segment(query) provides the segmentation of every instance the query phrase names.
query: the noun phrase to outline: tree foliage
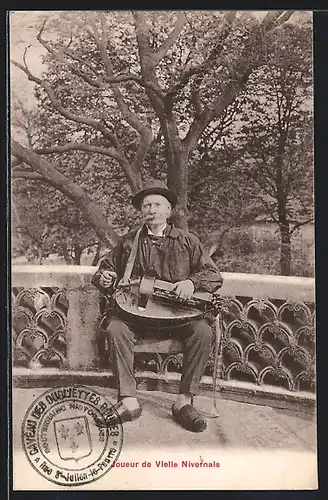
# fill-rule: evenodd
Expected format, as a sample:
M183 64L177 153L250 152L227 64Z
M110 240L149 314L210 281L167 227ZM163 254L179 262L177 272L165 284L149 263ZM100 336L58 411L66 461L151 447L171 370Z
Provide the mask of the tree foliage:
M240 156L238 163L241 175L251 181L258 196L267 220L276 223L279 229L281 241L281 273L289 275L291 263L291 234L303 225L313 221L313 143L312 80L312 54L309 30L286 26L282 33L277 34L273 42L276 48L276 58L272 61L269 57L267 64L252 75L249 82L249 103L243 116L243 124L238 135Z
M176 223L182 227L188 225L202 234L220 229L221 233L234 226L252 220L264 199L262 190L254 190L254 179L246 174L247 154L256 162L251 138L265 129L264 109L272 107L269 73L299 57L293 38L302 36L307 51L310 39L308 30L301 35L291 21L293 11L271 11L258 18L247 12L90 12L66 12L51 15L49 20L40 22L37 39L46 51L46 70L40 77L32 74L24 59L22 63L14 62L37 86L39 140L26 150L17 142L13 142L12 153L18 159L12 177L43 186L46 205L50 199L51 212L43 217L46 225L61 232L67 240L77 238L85 247L100 240L107 246L115 242L118 234L138 221L138 215L127 205L127 199L150 177L162 177L177 194L179 201L175 216ZM273 157L275 148L263 147L263 154ZM252 118L256 113L260 116L257 130L253 127ZM280 50L279 38L289 44L285 51ZM240 179L241 172L245 174L241 184Z

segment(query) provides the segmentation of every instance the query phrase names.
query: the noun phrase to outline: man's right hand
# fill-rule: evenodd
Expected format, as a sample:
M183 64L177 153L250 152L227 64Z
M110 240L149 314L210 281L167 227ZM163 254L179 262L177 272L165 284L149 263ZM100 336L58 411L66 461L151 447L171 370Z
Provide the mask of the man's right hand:
M99 280L99 284L104 288L106 289L111 287L117 277L117 275L115 272L111 271L103 271L101 275Z

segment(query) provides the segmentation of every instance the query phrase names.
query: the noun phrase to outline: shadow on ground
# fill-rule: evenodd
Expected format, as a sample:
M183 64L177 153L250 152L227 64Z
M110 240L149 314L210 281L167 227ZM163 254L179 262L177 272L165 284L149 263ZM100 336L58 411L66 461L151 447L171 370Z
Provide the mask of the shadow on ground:
M206 431L201 433L192 433L183 429L171 419L171 406L176 396L172 394L157 392L138 391L138 397L143 409L142 417L136 421L124 424L124 446L132 448L143 446L159 447L164 446L187 446L191 449L203 446L229 450L233 448L252 450L268 450L281 449L293 451L316 451L316 424L314 416L282 410L274 409L270 407L225 400L218 400L219 418L208 418L208 427ZM48 389L25 389L15 388L13 392L13 449L21 449L20 430L25 413L34 400ZM200 396L195 399L195 407L210 416L215 414L212 399L208 397ZM103 393L113 404L116 400L116 394L113 389L95 388L98 392Z

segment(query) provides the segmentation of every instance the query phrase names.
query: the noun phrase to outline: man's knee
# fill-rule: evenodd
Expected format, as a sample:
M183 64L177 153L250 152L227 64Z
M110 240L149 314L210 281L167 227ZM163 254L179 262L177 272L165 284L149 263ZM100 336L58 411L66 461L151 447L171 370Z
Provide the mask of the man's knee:
M107 331L108 338L109 340L120 339L123 337L129 337L131 332L129 330L127 326L124 322L117 318L113 318L109 323L106 331Z

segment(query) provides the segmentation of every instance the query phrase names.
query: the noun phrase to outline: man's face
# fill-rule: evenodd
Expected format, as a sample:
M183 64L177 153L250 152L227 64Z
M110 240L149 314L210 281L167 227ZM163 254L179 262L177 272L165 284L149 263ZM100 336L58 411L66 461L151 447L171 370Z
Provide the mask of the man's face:
M171 206L168 200L162 195L153 194L145 197L141 204L141 212L146 223L150 226L155 225L153 226L164 224L171 215Z

